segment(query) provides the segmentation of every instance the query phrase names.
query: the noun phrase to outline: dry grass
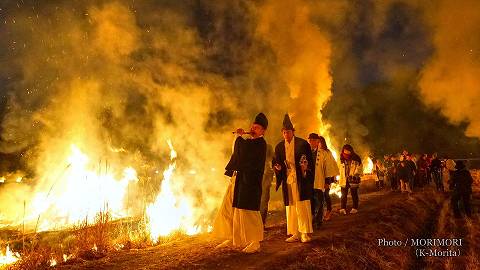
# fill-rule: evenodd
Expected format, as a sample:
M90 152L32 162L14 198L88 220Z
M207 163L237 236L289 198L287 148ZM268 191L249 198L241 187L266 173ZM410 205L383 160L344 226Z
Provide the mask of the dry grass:
M441 199L430 192L416 194L407 200L393 200L381 211L364 218L377 221L345 229L345 235L349 236L330 239L332 245L328 248L318 247L300 257L293 258L293 262L284 268L288 269L393 269L416 269L417 263L412 247L388 247L378 246L377 238L403 240L425 234L425 227L434 216L435 211L441 204Z
M110 240L110 229L111 227L109 223L111 219L111 215L106 211L102 211L96 214L95 220L93 224L88 223L87 219L76 227L74 231L75 239L75 246L81 251L85 251L89 250L96 249L99 253L106 252L111 243Z

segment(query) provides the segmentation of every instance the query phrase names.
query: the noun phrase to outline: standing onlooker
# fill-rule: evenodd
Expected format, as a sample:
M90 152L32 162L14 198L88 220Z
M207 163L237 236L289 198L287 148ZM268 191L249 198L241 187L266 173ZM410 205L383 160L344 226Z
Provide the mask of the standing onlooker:
M408 177L410 178L408 179L409 183L410 193L413 192L415 184L415 178L417 174L417 168L415 160L412 154L407 154L406 159L406 164L409 170Z
M342 147L340 158L340 178L339 183L341 187L341 206L340 213L346 215L347 197L349 189L350 190L353 203L353 207L349 213L354 214L358 212L359 199L358 192L359 187L363 170L362 163L360 158L354 151L353 146L347 144Z
M455 161L446 156L445 161L444 159L444 164L443 183L444 188L445 186L450 187L450 183L452 175L455 170L455 165L456 165Z
M375 170L377 177L375 183L376 181L376 186L377 190L383 189L384 187L384 183L386 171L386 169L384 165L381 161L380 159L377 159L375 163Z
M462 161L457 161L455 167L456 171L453 171L450 185L450 189L454 192L452 192L451 202L455 217L461 217L459 206L459 201L461 200L464 207L465 213L469 218L472 215L470 203L470 199L472 192L472 187L473 179L470 173L466 168Z
M313 133L308 137L314 140L318 140L317 144L313 143L312 146L318 145L313 158L315 163L314 174L314 195L313 220L314 226L318 228L322 224L323 218L323 201L325 200L327 207L327 211L325 219L326 220L330 219L331 207L331 202L329 194L330 189L329 187L335 177L340 173L336 162L331 152L328 148L324 137L318 136L318 134Z
M421 187L423 187L427 182L427 175L428 165L427 156L428 155L424 154L423 155L422 154L417 162L417 169L418 167L417 174L418 186Z
M432 157L432 160L430 165L430 169L432 176L434 182L438 191L443 191L444 189L442 179L442 165L440 159L438 159L437 153L434 153Z

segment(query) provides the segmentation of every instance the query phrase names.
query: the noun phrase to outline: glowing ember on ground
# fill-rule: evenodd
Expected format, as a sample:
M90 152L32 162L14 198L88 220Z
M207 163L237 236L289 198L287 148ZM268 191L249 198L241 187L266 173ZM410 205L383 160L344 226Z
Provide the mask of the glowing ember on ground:
M65 254L63 254L63 261L66 262L74 257L73 254L68 255L68 256Z
M16 262L19 260L20 260L20 256L18 252L13 252L11 251L9 246L7 245L5 253L1 252L0 253L0 267L15 263Z
M161 190L154 203L153 203L147 207L148 225L151 239L155 244L160 236L166 236L175 231L182 231L188 235L193 235L199 233L200 231L199 227L195 226L195 222L194 222L191 202L187 197L176 194L172 188L172 179L176 166L176 159L177 155L170 140L167 141L170 148L170 158L171 162L168 168L163 173L164 178L161 184Z

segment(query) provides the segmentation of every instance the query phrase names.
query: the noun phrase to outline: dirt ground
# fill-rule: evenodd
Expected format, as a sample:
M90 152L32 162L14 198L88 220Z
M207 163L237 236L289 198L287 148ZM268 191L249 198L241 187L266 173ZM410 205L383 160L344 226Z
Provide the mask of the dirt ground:
M406 246L394 247L383 247L378 245L378 239L384 238L388 240L404 240L415 237L429 238L434 237L459 237L472 242L474 236L478 234L478 214L470 224L469 231L461 225L463 229L445 228L449 223L439 219L447 214L449 205L447 195L438 193L429 187L411 196L397 192L385 191L366 192L360 195L360 210L358 214L342 216L335 212L330 221L324 223L322 227L313 233L313 241L309 243L285 243L286 229L284 210L273 211L268 218L260 253L245 255L235 248L213 249L220 241L212 239L208 234L188 238L149 248L115 252L95 261L74 261L69 264L58 265L56 269L267 269L423 269L433 265L437 269L458 269L445 266L444 261L451 258L419 258L415 256L415 247ZM460 248L463 254L454 260L462 265L463 270L475 265L471 257L479 255L475 245L471 244ZM477 189L474 195L474 208L478 209L480 202L480 193ZM333 208L338 210L338 199Z

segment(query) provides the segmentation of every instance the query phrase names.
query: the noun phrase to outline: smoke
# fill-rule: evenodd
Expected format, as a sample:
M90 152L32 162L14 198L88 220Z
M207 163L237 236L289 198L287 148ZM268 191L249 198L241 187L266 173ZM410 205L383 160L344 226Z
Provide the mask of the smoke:
M6 34L5 48L10 49L3 59L12 70L2 70L2 79L7 82L3 89L7 94L2 124L2 151L13 152L28 148L27 163L33 172L32 192L12 192L16 187L2 188L2 193L19 194L23 196L1 196L3 205L9 205L9 216L3 217L8 220L18 220L25 200L27 204L27 215L38 212L37 194L41 194L44 202L63 195L66 189L67 177L74 168L68 160L73 146L87 156L89 169L104 174L121 175L123 167L135 167L141 176L139 185L127 188L144 200L124 203L133 208L140 208L154 199L160 185L162 171L168 166L169 150L166 140L171 139L179 156L177 177L172 181L175 192L194 198L195 207L205 210L196 217L208 216L217 205L226 184L222 176L232 139L229 134L233 126L242 126L251 122L252 110L235 110L242 104L234 82L212 69L211 52L206 49L197 29L191 25L195 14L185 13L184 7L173 2L160 6L147 0L132 6L120 1L91 1L73 4L60 3L40 4L33 1L18 7L6 4L8 14L1 31ZM60 212L52 207L43 210L54 216ZM257 110L265 105L259 104Z
M480 109L478 105L480 101L480 39L476 36L480 29L480 2L466 0L457 2L443 1L438 2L434 13L430 15L432 26L435 30L433 40L435 51L422 73L420 84L422 98L426 105L439 109L453 124L467 123L466 136L480 138Z
M395 1L352 1L344 10L346 15L339 17L343 18L330 25L333 46L331 65L333 81L333 97L323 111L328 122L332 124L332 133L338 140L351 143L355 148L364 148L359 152L371 152L376 155L399 152L404 149L414 152L438 152L453 155L461 155L478 153L478 149L475 145L476 141L466 138L463 133L464 126L450 123L435 110L425 106L423 99L419 94L419 79L422 71L435 53L436 49L433 38L438 30L430 25L431 13L436 14L435 2ZM434 95L434 90L427 90Z
M329 71L331 50L327 34L312 22L313 17L312 10L314 6L305 1L272 1L264 2L260 8L257 34L270 44L276 56L276 60L282 80L286 85L290 100L289 104L284 108L285 112L290 112L298 133L304 136L311 132L317 132L327 129L323 125L320 111L331 96L331 87L332 79Z

